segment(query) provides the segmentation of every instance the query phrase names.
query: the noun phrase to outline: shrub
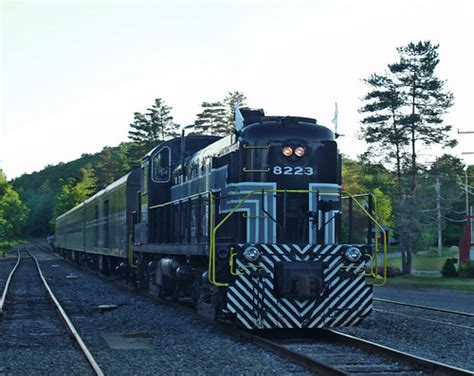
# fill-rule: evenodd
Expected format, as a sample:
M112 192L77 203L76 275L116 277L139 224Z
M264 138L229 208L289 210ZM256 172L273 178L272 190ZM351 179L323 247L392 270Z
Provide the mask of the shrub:
M455 258L447 258L442 268L441 272L443 276L443 277L450 278L457 277L457 272L455 267L455 263L457 263L457 259Z
M459 269L459 276L463 278L474 278L474 261L469 261L471 262L465 262L460 264Z

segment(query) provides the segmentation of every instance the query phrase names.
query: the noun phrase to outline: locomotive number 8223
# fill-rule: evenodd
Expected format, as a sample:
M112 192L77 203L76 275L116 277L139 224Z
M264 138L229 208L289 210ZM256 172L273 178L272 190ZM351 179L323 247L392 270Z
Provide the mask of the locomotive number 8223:
M341 159L333 132L309 118L286 116L265 116L263 110L241 109L236 111L236 128L233 134L225 137L194 135L173 139L160 144L143 157L140 166L71 210L56 219L56 247L63 254L79 262L91 263L106 274L119 270L144 288L175 300L192 300L200 313L208 317L231 319L247 329L318 328L354 325L369 314L372 308L372 287L366 276L369 247L340 244L341 212Z

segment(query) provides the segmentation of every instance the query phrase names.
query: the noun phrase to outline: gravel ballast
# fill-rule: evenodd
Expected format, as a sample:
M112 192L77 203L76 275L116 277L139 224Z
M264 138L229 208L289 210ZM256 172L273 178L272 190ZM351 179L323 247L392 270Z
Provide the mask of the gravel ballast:
M458 317L446 314L406 307L401 308L388 304L375 301L374 305L375 311L364 321L360 325L350 328L338 329L339 331L359 337L425 358L465 369L474 371L474 343L473 339L474 331L474 318ZM454 290L433 288L424 288L390 285L386 287L373 289L375 297L440 308L468 312L473 312L474 294ZM438 320L468 327L466 328L437 323ZM398 313L392 314L376 311L380 310Z
M63 305L77 329L106 374L114 375L201 374L310 374L304 368L284 360L253 345L236 341L204 321L123 289L88 272L82 271L58 257L36 252L44 269L44 273L54 292ZM375 312L357 327L338 330L412 354L474 371L474 351L473 330L436 323L437 318L447 321L445 314L429 313L405 307L396 309L380 302L374 302ZM386 287L374 289L375 297L467 312L474 312L474 294L453 290L390 285ZM13 357L10 352L8 357L0 353L0 375L7 369L11 369L20 358ZM1 289L16 259L0 262L0 283ZM12 372L7 374L39 373L33 361L23 366L21 373ZM468 317L453 323L474 328L474 321ZM52 367L49 374L64 374L64 369ZM402 313L397 315L380 312L377 309ZM109 309L98 309L102 305L118 305ZM404 316L418 316L432 321L418 319ZM78 370L72 369L67 373L78 374ZM53 362L60 364L60 357Z
M205 322L120 288L109 282L101 279L92 273L80 271L58 257L42 255L39 259L49 284L98 363L107 375L210 374L311 374L307 370L295 364L286 361L253 345L236 341ZM12 370L10 374L21 374L14 371L15 359L0 357L0 364ZM38 374L35 363L23 365L21 373ZM0 265L0 279L11 265L3 261ZM119 305L114 310L99 310L99 305ZM51 369L47 374L64 374L64 370ZM125 347L126 349L110 348L106 340L112 341L112 347Z

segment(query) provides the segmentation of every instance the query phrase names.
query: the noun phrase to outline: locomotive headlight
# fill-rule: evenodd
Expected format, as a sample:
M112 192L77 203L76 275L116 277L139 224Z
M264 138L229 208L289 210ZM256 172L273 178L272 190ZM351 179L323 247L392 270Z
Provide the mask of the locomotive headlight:
M287 157L290 157L293 153L293 149L289 146L285 146L282 150L282 154Z
M345 256L347 260L351 262L355 262L359 261L362 257L362 253L358 248L354 247L349 247L345 252Z
M246 259L251 262L253 262L257 260L260 256L260 251L254 246L248 246L248 247L244 249L243 254Z
M301 157L305 154L305 150L304 148L300 146L301 147L297 147L294 152L297 157Z

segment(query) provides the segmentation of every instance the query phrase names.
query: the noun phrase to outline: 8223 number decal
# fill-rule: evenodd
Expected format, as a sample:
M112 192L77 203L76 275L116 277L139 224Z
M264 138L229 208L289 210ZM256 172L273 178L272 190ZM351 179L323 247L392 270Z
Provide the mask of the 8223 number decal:
M274 175L307 175L309 176L314 174L314 170L313 167L302 167L278 166L274 166L272 171Z

